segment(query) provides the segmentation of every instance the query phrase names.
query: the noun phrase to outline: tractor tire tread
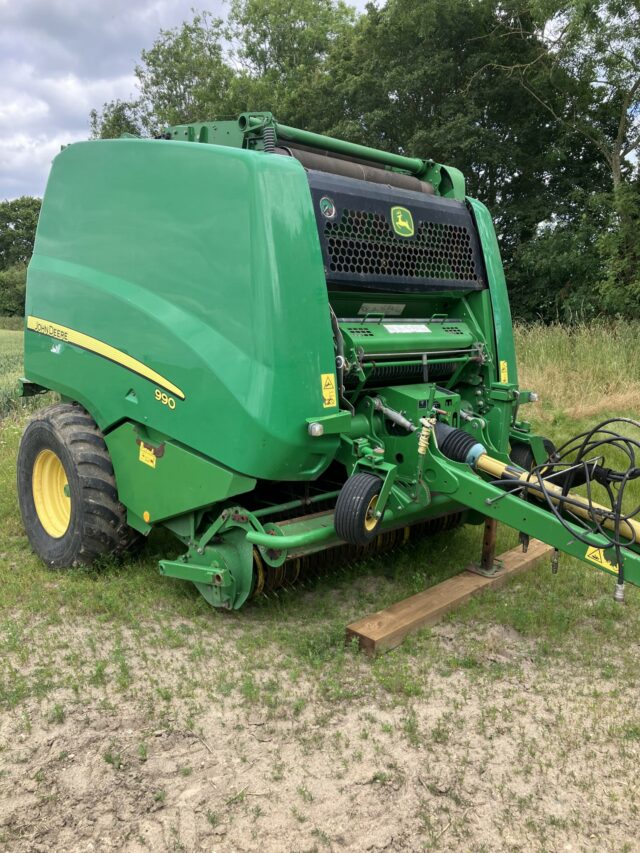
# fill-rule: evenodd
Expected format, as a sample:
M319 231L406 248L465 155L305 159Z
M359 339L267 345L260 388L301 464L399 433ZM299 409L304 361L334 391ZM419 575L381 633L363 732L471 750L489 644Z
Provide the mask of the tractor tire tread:
M45 424L70 460L75 472L74 480L77 484L76 500L80 503L78 529L74 531L73 541L65 551L64 557L47 558L46 547L39 549L25 520L28 534L34 548L49 565L55 568L62 568L72 565L88 565L102 558L121 556L141 540L141 535L127 524L127 510L119 500L113 467L102 432L89 414L78 404L60 403L40 411L32 418L23 438L24 443L30 427ZM19 472L19 490L22 508L24 484L21 488ZM37 538L46 545L46 537L40 533Z

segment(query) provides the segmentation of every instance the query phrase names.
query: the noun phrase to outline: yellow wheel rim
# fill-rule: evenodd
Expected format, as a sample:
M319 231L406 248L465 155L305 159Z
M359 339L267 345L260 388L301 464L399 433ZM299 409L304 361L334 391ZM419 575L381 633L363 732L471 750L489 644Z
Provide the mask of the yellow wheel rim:
M36 458L33 469L32 478L32 486L35 509L41 524L47 534L54 538L61 538L67 530L70 522L71 510L71 503L68 493L68 479L63 465L59 457L52 451L47 449L41 451Z
M379 521L375 514L376 507L379 495L375 495L371 500L368 505L365 517L365 528L368 533L375 529Z

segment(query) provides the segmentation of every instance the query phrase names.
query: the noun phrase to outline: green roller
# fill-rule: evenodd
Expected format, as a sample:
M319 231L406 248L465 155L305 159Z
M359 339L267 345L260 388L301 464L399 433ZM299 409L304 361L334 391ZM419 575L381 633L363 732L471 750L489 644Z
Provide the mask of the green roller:
M62 403L37 411L25 429L18 458L18 492L26 533L35 552L51 567L62 568L125 553L157 527L168 528L185 546L181 557L159 561L161 574L193 582L213 606L230 609L339 558L340 550L353 556L490 516L536 538L625 580L640 582L640 557L634 520L574 492L596 469L579 460L567 475L548 441L533 433L521 411L536 395L520 389L506 286L493 223L483 204L466 196L464 178L457 169L426 159L382 151L282 125L266 112L242 114L237 120L169 126L159 139L127 138L70 144L55 158L45 194L27 283L24 394L57 391Z

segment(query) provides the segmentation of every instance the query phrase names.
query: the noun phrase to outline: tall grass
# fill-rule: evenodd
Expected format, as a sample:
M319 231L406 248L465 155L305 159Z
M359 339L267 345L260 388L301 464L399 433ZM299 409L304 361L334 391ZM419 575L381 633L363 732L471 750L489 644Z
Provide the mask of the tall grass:
M539 392L541 403L534 409L528 408L527 417L532 416L540 426L555 424L562 426L586 419L593 420L611 415L634 417L640 416L640 323L622 322L596 322L572 326L532 324L516 326L515 331L518 358L520 387Z
M6 330L19 331L23 330L25 321L24 317L16 316L6 317L8 316L0 316L0 330Z
M16 405L20 394L20 384L19 380L22 374L23 352L23 333L19 331L10 331L0 328L0 415L4 414Z

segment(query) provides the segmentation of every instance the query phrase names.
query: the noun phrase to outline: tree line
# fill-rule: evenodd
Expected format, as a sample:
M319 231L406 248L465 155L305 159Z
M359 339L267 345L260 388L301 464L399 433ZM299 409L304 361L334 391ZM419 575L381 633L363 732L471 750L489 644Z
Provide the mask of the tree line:
M24 314L25 287L27 265L32 254L36 227L41 203L39 198L25 196L17 199L0 203L0 316L20 316Z
M494 214L515 316L522 319L586 319L601 313L635 317L640 316L640 175L638 165L640 134L640 0L390 0L378 7L371 3L361 15L341 0L232 0L225 20L201 11L176 28L161 31L135 68L139 91L133 99L108 102L89 116L93 138L117 137L123 133L157 136L165 125L232 116L246 110L269 110L284 123L413 156L427 157L461 168L467 179L468 193L484 201Z

